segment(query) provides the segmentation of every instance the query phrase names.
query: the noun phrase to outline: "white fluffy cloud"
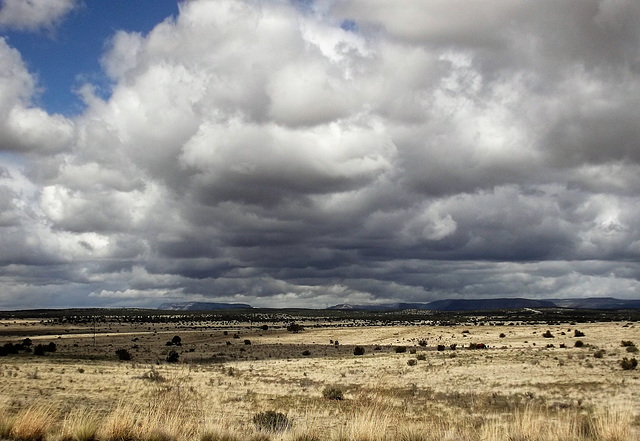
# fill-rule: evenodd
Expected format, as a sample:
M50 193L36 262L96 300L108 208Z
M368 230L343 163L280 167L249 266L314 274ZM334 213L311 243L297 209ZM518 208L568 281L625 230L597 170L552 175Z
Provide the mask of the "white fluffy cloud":
M51 29L78 4L77 0L3 0L0 4L0 27L5 27L22 30L34 31L42 28Z
M540 9L529 2L406 1L401 8L381 1L346 0L300 9L286 2L200 1L181 2L179 15L156 26L148 35L116 31L100 63L114 84L108 99L95 96L89 83L82 89L88 109L72 120L48 114L30 103L37 85L16 51L0 40L0 148L25 165L24 170L6 167L0 183L8 189L0 198L1 284L8 287L1 306L18 305L19 292L32 293L35 304L47 304L46 290L62 284L69 286L68 304L119 304L152 305L171 299L243 301L263 306L322 306L333 303L392 300L425 301L448 296L532 296L613 295L632 298L640 293L640 231L637 227L640 156L640 69L639 41L640 11L634 1L586 1L570 6L557 2Z
M39 108L32 106L31 100L36 92L36 81L26 68L18 51L10 47L4 39L0 37L0 151L27 152L37 152L45 154L60 152L68 147L74 134L73 122L59 115L51 115Z

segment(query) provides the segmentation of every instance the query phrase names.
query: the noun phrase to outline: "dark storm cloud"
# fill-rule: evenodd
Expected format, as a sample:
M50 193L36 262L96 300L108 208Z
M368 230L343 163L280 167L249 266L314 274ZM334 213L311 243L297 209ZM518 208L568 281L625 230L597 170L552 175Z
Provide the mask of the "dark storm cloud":
M250 2L225 0L183 2L178 17L161 23L147 35L115 32L101 61L114 86L107 101L95 95L90 84L80 88L88 109L72 120L48 114L31 104L36 85L17 52L1 40L0 113L0 149L17 156L0 171L1 280L4 306L33 305L152 305L171 300L243 301L261 306L324 306L340 302L427 301L445 297L531 296L540 298L594 295L637 296L640 292L639 164L640 54L640 8L635 1L531 2L404 1L400 7L372 0L306 3L304 7L274 1Z

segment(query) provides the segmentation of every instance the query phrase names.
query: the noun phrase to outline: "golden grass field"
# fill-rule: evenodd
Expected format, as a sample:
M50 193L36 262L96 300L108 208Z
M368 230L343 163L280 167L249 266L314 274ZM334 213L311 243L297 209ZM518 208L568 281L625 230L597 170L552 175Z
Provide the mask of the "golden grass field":
M0 343L19 343L27 336L34 344L56 342L57 351L41 356L25 353L0 357L0 437L26 441L57 440L151 441L334 440L374 441L463 440L509 441L640 440L640 370L622 370L619 360L638 356L620 344L624 340L640 344L640 326L628 322L547 325L479 326L474 324L453 326L318 326L294 334L274 325L267 330L247 324L218 322L161 324L104 323L97 326L94 345L93 326L46 323L36 320L0 321ZM268 411L285 414L289 424L285 430L263 430L254 423L255 415ZM326 399L322 393L331 386L343 392L343 400ZM127 348L133 359L120 362L114 351ZM179 363L168 363L165 359L170 350L180 353ZM471 343L484 343L489 349L466 350ZM181 339L182 346L165 346L177 334ZM352 354L356 344L366 349L362 357ZM406 352L396 353L398 346L406 346ZM574 337L575 330L585 333L583 337ZM542 337L549 330L555 338Z

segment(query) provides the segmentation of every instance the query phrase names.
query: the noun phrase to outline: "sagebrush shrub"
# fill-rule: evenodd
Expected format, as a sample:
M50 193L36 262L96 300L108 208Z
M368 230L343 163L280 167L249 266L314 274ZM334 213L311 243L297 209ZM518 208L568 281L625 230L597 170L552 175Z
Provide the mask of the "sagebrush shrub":
M131 356L129 352L125 349L119 349L115 351L115 352L118 357L119 360L123 361L127 361L131 360Z
M285 430L289 428L290 423L286 415L280 412L271 411L271 410L269 411L265 411L254 415L252 420L258 429L270 432L280 432Z
M629 359L625 357L620 362L620 364L623 370L631 370L636 369L638 363L636 359L634 358Z
M353 354L357 356L364 355L365 351L365 348L360 346L356 346L354 349Z
M297 333L304 330L304 327L301 325L294 322L291 322L287 327L287 331L295 333Z
M343 390L336 386L331 386L333 387L327 387L323 390L322 395L323 393L323 398L330 400L343 400L344 395Z
M407 351L407 347L405 346L398 346L395 348L395 352L398 353L405 353Z

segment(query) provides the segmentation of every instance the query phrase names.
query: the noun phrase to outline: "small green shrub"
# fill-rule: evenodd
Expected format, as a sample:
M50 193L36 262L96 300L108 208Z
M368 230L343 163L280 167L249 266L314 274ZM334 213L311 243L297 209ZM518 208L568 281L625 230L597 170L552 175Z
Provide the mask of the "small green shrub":
M577 340L574 345L576 348L580 348L584 346L584 342L581 340Z
M634 358L629 359L625 357L620 362L620 364L623 370L631 370L636 369L638 363L636 359Z
M598 358L599 359L603 358L605 354L605 350L601 349L597 351L593 354L594 358Z
M300 332L304 330L304 327L294 322L291 322L287 327L287 331L291 332L296 333Z
M131 360L131 356L127 349L119 349L115 351L115 352L118 357L119 360L122 361L127 361Z
M254 415L252 420L256 427L260 430L271 432L280 432L289 429L290 423L286 415L280 412L274 412L276 411L265 411Z
M323 393L323 398L330 400L343 400L344 393L343 392L340 388L336 386L331 386L333 387L327 387L323 390L322 395Z
M163 382L166 380L158 371L153 368L151 370L143 374L142 374L141 378L152 382Z

